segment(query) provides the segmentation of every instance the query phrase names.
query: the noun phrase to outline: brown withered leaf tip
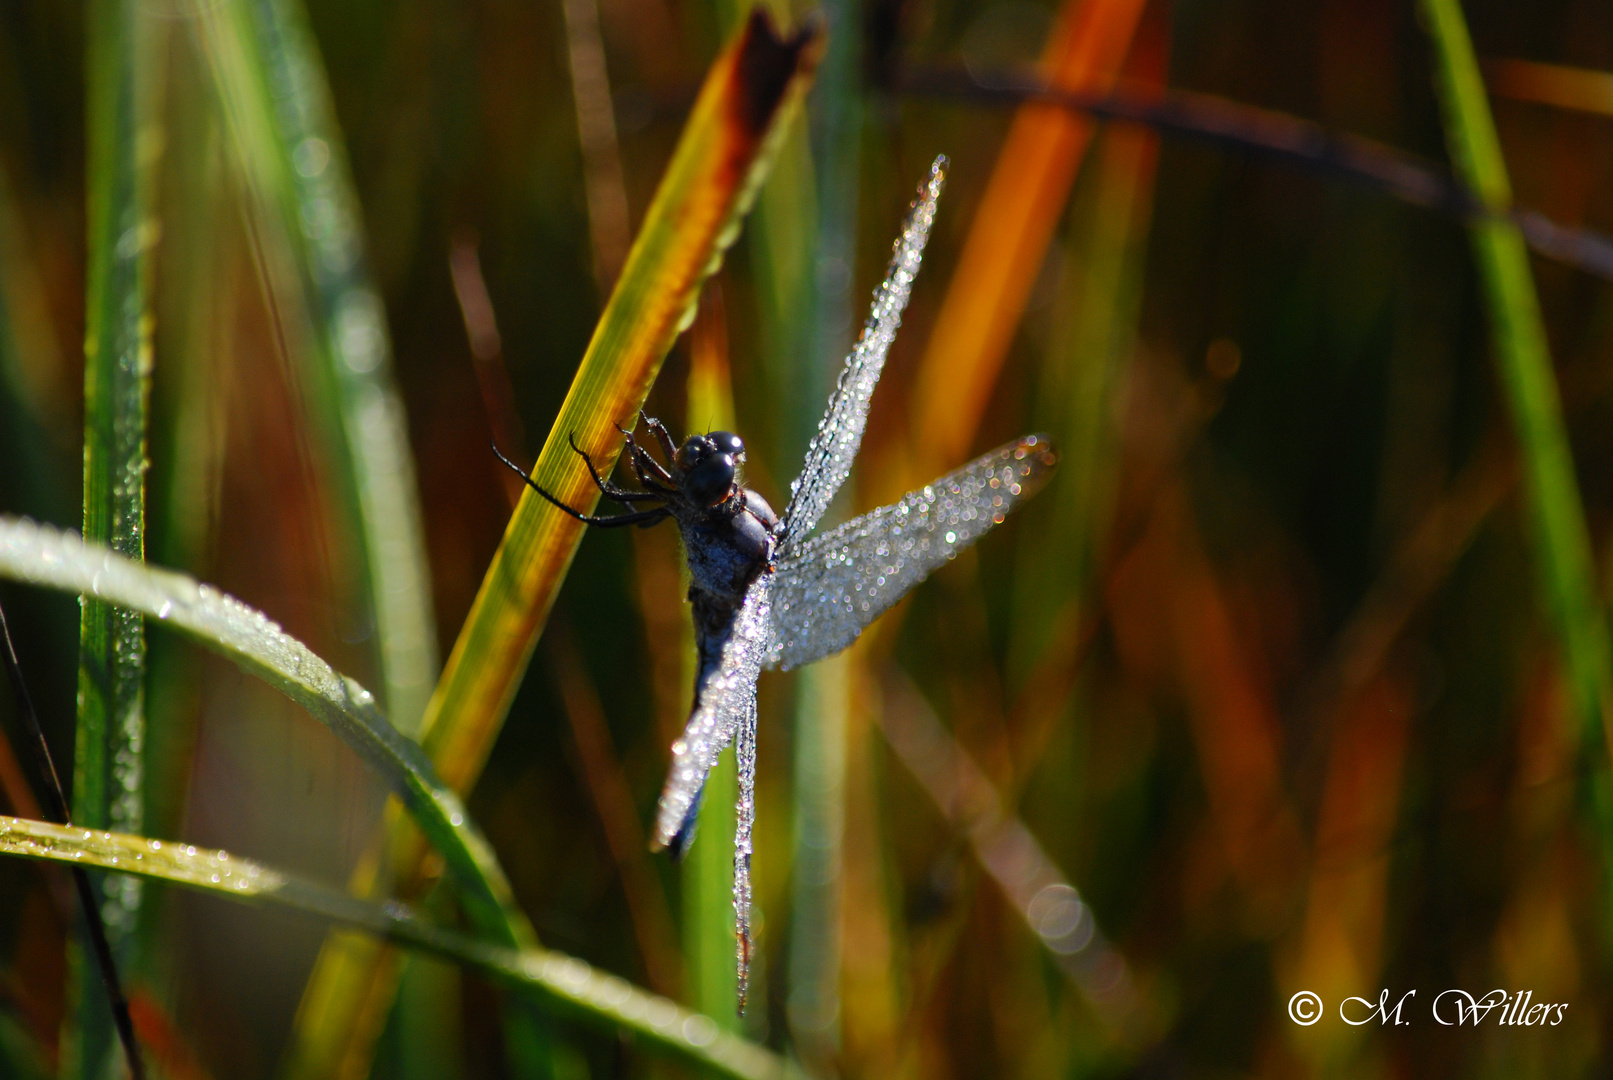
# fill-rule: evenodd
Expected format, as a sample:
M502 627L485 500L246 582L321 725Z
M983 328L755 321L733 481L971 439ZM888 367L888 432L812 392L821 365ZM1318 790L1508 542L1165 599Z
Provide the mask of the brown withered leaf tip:
M738 55L736 73L739 92L734 95L735 118L745 135L755 140L762 137L790 82L805 61L808 66L815 64L823 36L821 19L810 16L788 37L781 37L767 12L759 6L752 9Z

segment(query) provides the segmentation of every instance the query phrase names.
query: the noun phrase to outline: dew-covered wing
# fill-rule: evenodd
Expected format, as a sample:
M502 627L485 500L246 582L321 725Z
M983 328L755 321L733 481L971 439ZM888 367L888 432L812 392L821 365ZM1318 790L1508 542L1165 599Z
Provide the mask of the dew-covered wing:
M672 745L672 764L659 802L652 846L657 851L671 844L684 830L706 778L720 751L732 741L737 731L754 715L757 678L767 649L770 605L770 575L763 574L749 589L721 651L715 673L705 680L683 735Z
M788 669L821 659L850 645L863 629L933 571L990 529L1043 485L1057 461L1048 437L1035 434L999 448L891 504L864 515L804 544L794 556L778 565L772 588L772 626L766 666Z
M736 984L738 1011L742 1016L746 1008L752 944L749 921L751 906L751 885L750 872L753 847L752 834L755 812L756 743L757 713L755 693L749 696L747 713L738 726L735 744L738 784L733 882L733 900L736 934Z
M818 522L851 471L865 429L869 404L900 323L926 245L948 164L943 155L935 160L908 214L883 283L878 288L863 332L846 362L820 425L808 448L801 473L791 486L791 499L782 519L776 553L779 558L789 558Z

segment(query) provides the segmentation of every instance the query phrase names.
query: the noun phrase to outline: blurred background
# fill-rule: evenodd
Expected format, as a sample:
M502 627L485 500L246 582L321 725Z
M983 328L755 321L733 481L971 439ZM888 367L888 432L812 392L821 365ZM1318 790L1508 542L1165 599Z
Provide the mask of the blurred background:
M587 534L471 802L543 942L699 1008L826 1076L1599 1076L1613 1030L1608 840L1594 801L1609 762L1598 738L1582 739L1555 626L1542 602L1518 442L1492 353L1488 302L1463 222L1329 170L1003 98L1007 76L1048 78L1088 93L1192 89L1370 138L1448 169L1434 47L1413 3L1382 0L826 0L829 49L753 213L652 390L647 409L679 433L733 424L750 446L750 483L780 507L917 182L936 153L951 155L952 175L841 517L873 507L1022 432L1048 431L1063 451L1056 479L1026 509L938 574L840 659L762 681L755 877L759 952L749 1015L734 1020L721 778L687 863L648 854L644 834L689 697L691 637L674 529ZM291 157L299 177L333 177L331 191L277 204L244 166L225 110L243 64L211 21L246 0L120 4L137 39L133 157L148 174L152 376L146 553L259 606L340 670L402 702L410 680L384 670L337 439L339 387L307 363L324 319L403 409L397 460L414 471L433 619L411 672L429 690L498 545L517 490L487 450L490 435L528 464L544 441L709 63L746 14L738 0L361 0L253 5L309 32L300 93L329 111ZM0 7L0 512L80 528L89 199L103 181L85 129L102 52L85 33L109 7L15 0ZM379 821L383 786L333 735L271 689L156 629L151 631L142 832L238 853L342 887ZM169 1075L288 1076L295 1013L326 927L311 920L145 885L131 984L173 1043ZM1613 26L1596 0L1464 2L1517 202L1568 228L1613 231ZM1532 264L1597 565L1613 572L1613 288L1592 272L1537 257ZM63 906L36 864L0 861L0 1069L52 1069L67 1002ZM511 1076L490 986L436 962L410 961L396 1006L350 1076ZM0 584L21 657L60 762L73 755L78 606L71 598ZM1426 1009L1440 990L1499 988L1569 1005L1559 1027L1439 1027ZM623 1041L560 1025L569 1076L692 1076ZM287 261L299 214L345 251L357 308ZM1417 990L1401 1027L1343 1025L1337 1001ZM1296 991L1319 993L1329 1014L1309 1028L1288 1018Z

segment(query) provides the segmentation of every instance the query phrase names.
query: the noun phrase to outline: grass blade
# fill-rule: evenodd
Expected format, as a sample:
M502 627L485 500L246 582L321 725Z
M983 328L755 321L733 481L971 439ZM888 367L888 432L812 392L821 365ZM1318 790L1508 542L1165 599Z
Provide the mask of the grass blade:
M150 277L157 228L153 215L151 166L157 139L152 21L130 0L102 0L90 7L88 51L88 264L86 296L83 534L137 562L144 559L146 444L151 362ZM142 617L90 596L82 603L72 817L88 826L139 832L143 816L145 641ZM71 1008L63 1052L64 1077L103 1077L116 1050L115 1022L98 967L115 961L127 967L140 906L139 882L119 877L100 882L90 903L99 907L111 951L91 964L77 948L71 952Z
M792 1076L789 1064L763 1048L721 1032L715 1022L566 955L545 949L516 949L495 945L437 926L403 905L369 903L223 851L123 834L63 826L0 815L0 854L105 869L176 885L239 902L304 912L472 967L498 983L527 996L543 1008L605 1030L630 1033L655 1048L737 1080Z
M667 351L694 313L700 283L715 270L755 195L778 139L797 109L818 56L820 35L811 27L782 39L759 12L715 61L533 472L535 480L573 506L591 508L599 497L566 443L571 436L608 469L622 445L614 423L629 420L644 400ZM518 504L426 712L420 738L443 781L461 793L472 787L490 751L581 536L582 526L527 491ZM297 1042L349 1038L357 1015L384 1009L393 987L374 973L386 960L350 938L328 940L305 993ZM387 874L406 898L424 890L423 849L395 817L388 826ZM362 895L374 887L374 873L355 876L353 889ZM317 1036L301 1025L316 1025L326 1034Z
M913 396L916 424L913 445L923 448L943 467L966 456L1045 256L1045 252L1096 126L1090 121L1042 104L1028 103L1019 108L973 223L930 338ZM1145 6L1140 0L1068 0L1043 57L1051 83L1063 89L1102 92L1112 86ZM926 480L937 468L920 469Z
M155 618L280 689L337 734L387 779L412 811L422 830L465 888L467 913L482 932L499 936L507 944L525 944L524 919L513 908L508 883L490 848L472 823L457 795L439 780L419 746L399 734L378 709L370 692L336 671L257 610L183 575L145 566L75 536L29 522L0 517L0 576L96 598L98 602Z
M325 77L305 21L294 0L242 0L200 7L195 22L253 204L254 221L267 226L257 238L272 292L285 295L280 311L300 312L308 325L289 328L295 356L308 364L308 401L338 462L345 506L357 508L353 525L361 539L361 560L376 629L384 701L392 721L406 734L415 735L439 662L423 525L401 396L394 383L391 348L381 301L364 262L361 219Z
M1574 702L1587 741L1600 732L1613 746L1613 661L1573 459L1526 247L1516 225L1494 218L1472 221L1470 232L1488 306L1494 352L1522 458L1528 518L1546 610L1562 646ZM1421 7L1435 46L1439 92L1451 156L1458 176L1492 209L1511 204L1510 182L1468 32L1457 0L1422 0Z

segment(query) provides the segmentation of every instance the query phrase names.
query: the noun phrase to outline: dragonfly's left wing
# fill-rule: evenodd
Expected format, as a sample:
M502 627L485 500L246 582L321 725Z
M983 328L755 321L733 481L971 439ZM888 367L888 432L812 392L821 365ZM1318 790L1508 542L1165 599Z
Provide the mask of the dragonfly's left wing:
M1057 461L1048 437L1035 434L1005 445L887 506L872 511L802 545L792 557L779 563L772 585L772 629L765 666L789 669L815 661L848 647L863 629L933 571L1005 518L1006 514L1041 488Z

